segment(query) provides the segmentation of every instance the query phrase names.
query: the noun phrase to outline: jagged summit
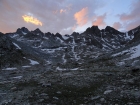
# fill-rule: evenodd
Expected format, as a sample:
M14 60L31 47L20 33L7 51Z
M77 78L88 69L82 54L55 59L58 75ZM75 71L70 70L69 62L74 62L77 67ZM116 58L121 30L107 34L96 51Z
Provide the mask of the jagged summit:
M93 26L88 28L87 28L85 32L89 34L94 34L92 33L99 34L100 30L98 27L99 26Z
M107 32L115 34L121 34L123 32L120 32L114 28L109 26L106 26L106 28L104 30Z
M70 35L64 36L66 35L62 35L59 33L54 34L49 32L45 33L44 33L38 28L33 31L29 31L28 29L24 27L17 29L18 30L14 33L17 35L13 35L13 38L17 38L19 40L25 40L23 41L32 40L39 40L37 41L44 39L45 42L33 42L37 44L31 44L34 45L35 47L39 46L40 47L42 46L53 47L51 46L56 47L61 46L69 43L70 44L83 44L88 46L88 45L92 46L93 45L99 48L107 50L112 50L120 48L126 45L127 44L131 44L131 43L136 41L139 40L139 31L140 33L139 27L136 28L125 33L121 32L120 32L112 27L108 26L104 29L101 30L97 27L99 26L93 26L88 28L87 27L86 31L80 34L78 32L74 32ZM44 44L40 44L42 43L46 43L46 45ZM32 43L30 42L29 42L30 44ZM51 44L54 43L56 44Z
M18 28L16 32L17 33L19 34L28 33L29 31L27 28L23 27L22 28Z
M33 32L38 33L44 33L38 28L33 31Z

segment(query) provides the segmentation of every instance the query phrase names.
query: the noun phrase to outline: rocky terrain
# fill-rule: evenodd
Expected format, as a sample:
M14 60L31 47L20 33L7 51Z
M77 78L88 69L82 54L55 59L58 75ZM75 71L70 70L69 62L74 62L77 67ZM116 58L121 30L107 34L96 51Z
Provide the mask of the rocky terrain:
M24 27L20 28L14 33L10 33L4 34L0 33L0 73L0 104L3 105L57 105L126 105L139 105L140 103L140 47L140 25L134 29L127 32L120 32L112 27L108 26L104 29L100 30L97 26L92 26L84 32L80 34L75 32L71 35L60 35L59 33L53 34L49 32L47 33L43 33L38 29L31 31Z

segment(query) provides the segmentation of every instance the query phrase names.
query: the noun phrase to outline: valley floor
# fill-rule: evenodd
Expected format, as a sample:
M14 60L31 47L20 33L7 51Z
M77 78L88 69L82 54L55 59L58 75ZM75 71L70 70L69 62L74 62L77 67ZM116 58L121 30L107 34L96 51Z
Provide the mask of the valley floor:
M113 70L100 68L91 70L72 70L74 71L68 70L63 71L53 70L48 70L50 66L46 67L37 66L33 68L26 68L21 70L20 68L16 70L1 70L0 73L0 105L55 105L139 105L140 103L140 71L132 72L130 68L116 68Z

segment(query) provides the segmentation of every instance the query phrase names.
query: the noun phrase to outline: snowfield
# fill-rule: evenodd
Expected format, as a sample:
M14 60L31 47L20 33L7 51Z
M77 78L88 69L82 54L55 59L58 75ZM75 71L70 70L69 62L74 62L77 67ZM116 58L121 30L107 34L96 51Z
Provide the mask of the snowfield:
M136 58L140 56L140 44L136 46L131 48L118 53L113 54L112 57L119 56L117 55L122 55L126 53L129 54L131 54L130 58L127 58L127 60Z
M130 58L131 59L136 58L140 56L140 45L137 46L133 48L131 49L133 49L133 53ZM135 49L135 50L134 51L134 49Z

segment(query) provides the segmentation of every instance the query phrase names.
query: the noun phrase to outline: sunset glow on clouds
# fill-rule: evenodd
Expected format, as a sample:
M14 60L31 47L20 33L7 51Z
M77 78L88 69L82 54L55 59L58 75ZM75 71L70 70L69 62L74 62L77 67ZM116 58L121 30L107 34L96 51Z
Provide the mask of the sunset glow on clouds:
M33 24L42 26L42 22L38 20L38 19L33 17L33 16L24 15L21 17L25 20L24 21L28 23L29 22Z
M86 8L88 7L84 8L78 12L75 13L74 16L75 19L77 24L80 26L81 26L85 25L88 21L87 12L88 12L88 8Z
M86 30L86 28L90 27L93 25L98 25L100 29L104 28L108 25L117 29L126 31L136 27L140 24L140 12L139 14L140 6L140 0L109 0L108 2L105 0L27 0L0 0L0 15L1 13L0 20L0 32L6 33L9 32L15 32L17 28L25 27L29 29L30 30L35 30L36 28L40 28L42 32L46 32L57 33L58 32L62 34L70 34L74 31L78 32L82 32ZM33 15L29 15L29 13L31 14Z
M114 28L118 30L118 29L122 28L122 24L118 22L115 22L113 25Z
M93 21L93 25L99 26L103 27L106 26L105 20L106 16L106 14L105 14L101 16L99 16L93 17L96 19Z

